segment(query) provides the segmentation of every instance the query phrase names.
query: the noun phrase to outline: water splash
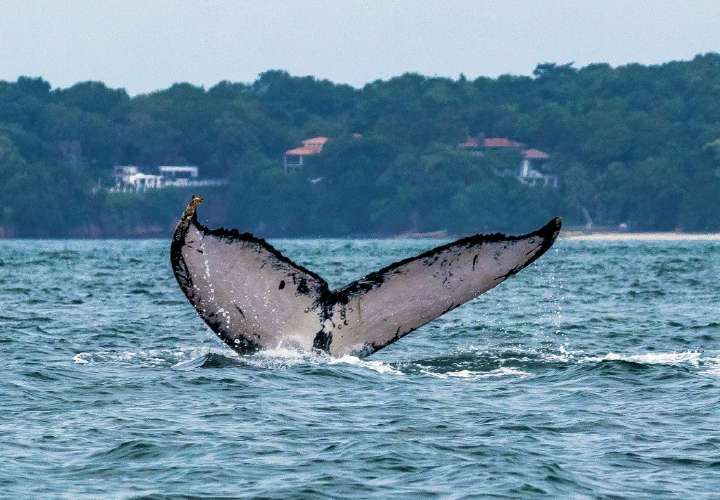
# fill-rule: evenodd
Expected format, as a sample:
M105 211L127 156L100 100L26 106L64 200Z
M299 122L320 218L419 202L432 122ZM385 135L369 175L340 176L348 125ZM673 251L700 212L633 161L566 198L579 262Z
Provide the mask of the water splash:
M450 378L456 378L474 380L503 377L511 377L522 378L529 377L531 374L525 371L510 367L503 367L485 372L465 369L457 371L439 372L434 372L427 370L422 370L421 373L437 378L445 379Z
M619 354L612 352L602 356L593 356L582 358L580 362L622 361L641 364L658 365L666 365L673 366L687 364L694 366L698 366L701 361L701 353L694 351L689 351L685 352L655 352L636 354Z
M123 351L105 350L90 352L81 352L73 355L73 363L81 365L110 364L132 367L143 367L147 368L168 367L186 362L215 353L222 355L232 354L231 351L205 347L178 347L173 349L153 349L134 351Z

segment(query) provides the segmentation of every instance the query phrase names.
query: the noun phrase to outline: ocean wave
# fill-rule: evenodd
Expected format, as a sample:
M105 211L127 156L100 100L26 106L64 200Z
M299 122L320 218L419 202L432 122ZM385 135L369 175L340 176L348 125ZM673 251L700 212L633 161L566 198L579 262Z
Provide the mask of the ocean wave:
M199 368L249 367L260 369L286 369L296 366L349 365L358 367L382 374L403 375L402 371L385 362L372 360L364 360L357 357L347 355L336 359L326 354L287 348L279 348L260 351L252 355L240 356L227 349L211 347L182 347L173 349L153 349L137 351L101 351L76 353L72 362L81 365L88 365L105 363L141 367L171 367L175 369L188 370Z
M716 376L720 377L720 365L716 367L700 372L706 375Z
M404 373L387 363L380 361L368 361L354 356L346 355L339 358L330 358L329 360L330 364L347 364L371 370L381 374L404 375Z
M316 352L311 352L288 348L274 348L276 349L263 350L253 355L241 357L243 364L266 369L282 369L300 365L306 366L337 365L350 365L373 371L381 374L404 375L401 371L389 364L381 361L365 360L355 356L347 355L337 358L331 356L327 354Z
M428 370L421 370L421 373L437 378L445 379L452 378L457 378L473 380L500 377L516 377L523 378L531 375L528 372L511 367L501 367L496 369L488 371L480 371L464 369L463 370L443 372L435 372Z
M73 362L82 365L87 365L108 363L131 366L146 367L155 367L170 366L189 361L213 353L224 355L228 353L215 348L199 347L181 347L172 349L152 349L136 351L114 351L108 350L89 352L81 352L74 355Z
M342 366L355 367L385 375L402 376L416 373L442 378L454 378L477 379L499 377L529 377L532 371L555 365L574 364L580 365L613 362L623 362L646 365L677 366L688 366L704 369L703 373L720 377L720 357L704 356L700 351L684 351L625 353L609 352L605 354L589 355L581 351L573 351L562 345L553 350L512 346L499 349L485 348L464 348L442 358L397 363L363 359L348 355L337 358L325 354L289 348L279 348L261 351L252 355L242 356L221 347L181 347L170 349L152 349L136 351L109 351L81 352L74 355L73 362L79 365L89 365L105 363L135 367L159 368L166 367L183 370L206 368L244 367L266 370L279 370L302 366Z
M702 364L705 369L702 373L706 375L715 376L720 377L720 356L713 357L709 357L704 359Z
M158 446L152 443L136 439L125 441L117 445L112 446L106 449L97 451L91 455L94 458L100 458L104 460L117 460L121 461L134 460L143 460L157 457L161 455L162 449Z
M619 354L612 352L602 356L593 356L582 358L580 362L591 362L622 361L639 364L660 365L668 365L673 366L687 364L698 366L701 361L701 353L696 351L687 351L683 352L655 352L636 354Z
M520 346L486 347L464 347L447 356L419 361L414 363L421 368L420 373L435 375L478 378L503 375L525 375L570 365L591 367L614 362L620 362L651 366L686 367L697 369L705 369L702 373L716 376L720 375L720 356L713 351L709 353L696 350L678 351L620 353L611 351L604 354L593 354L580 350L571 350L564 345L554 348L544 348Z

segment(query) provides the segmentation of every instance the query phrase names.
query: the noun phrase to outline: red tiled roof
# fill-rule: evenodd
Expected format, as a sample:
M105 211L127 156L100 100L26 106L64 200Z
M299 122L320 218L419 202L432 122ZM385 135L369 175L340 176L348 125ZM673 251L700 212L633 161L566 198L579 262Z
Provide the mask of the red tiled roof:
M526 159L530 159L545 160L551 158L548 154L542 151L537 149L532 148L523 151L523 157Z
M325 144L328 140L328 138L323 136L316 137L310 138L301 141L303 146L299 148L294 148L297 150L301 150L306 149L311 150L314 152L294 153L292 154L306 154L304 155L313 154L317 154L321 152Z
M285 156L300 156L315 155L320 153L321 148L315 147L310 147L305 146L301 147L295 148L285 151Z
M303 146L291 149L285 152L285 156L304 156L313 155L321 153L323 147L329 138L322 136L310 138L301 141Z
M310 145L316 145L320 147L324 146L325 144L328 140L328 138L323 136L317 136L319 137L315 137L307 139L301 141L303 145L307 146Z
M468 137L465 142L462 143L457 146L464 149L473 149L478 148L480 147L479 140L475 137Z
M485 138L484 143L484 147L489 148L520 148L524 146L522 143L502 137L498 137L496 138Z

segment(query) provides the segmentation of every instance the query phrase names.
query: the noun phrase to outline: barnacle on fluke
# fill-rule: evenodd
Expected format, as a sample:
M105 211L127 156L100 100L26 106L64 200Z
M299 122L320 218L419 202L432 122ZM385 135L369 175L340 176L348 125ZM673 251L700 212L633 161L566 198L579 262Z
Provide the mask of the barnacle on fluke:
M509 236L498 234L470 236L387 266L333 292L319 275L291 261L262 239L236 230L209 229L197 221L197 208L203 199L194 195L179 222L171 244L171 262L178 284L201 317L222 340L237 352L245 353L265 348L294 347L309 350L318 349L335 356L349 354L368 355L398 340L408 333L494 287L538 258L554 243L562 222L557 217L538 230L522 236Z

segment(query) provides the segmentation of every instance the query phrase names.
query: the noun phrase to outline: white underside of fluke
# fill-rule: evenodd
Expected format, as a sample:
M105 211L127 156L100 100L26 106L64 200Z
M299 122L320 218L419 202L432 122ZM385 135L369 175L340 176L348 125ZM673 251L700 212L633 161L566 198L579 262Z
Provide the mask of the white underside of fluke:
M176 278L188 298L200 315L223 341L238 352L287 347L307 350L320 349L334 356L371 354L417 328L494 287L535 260L552 245L560 229L560 220L556 218L539 230L522 236L480 235L464 238L386 267L333 292L321 277L286 258L265 241L250 234L231 230L206 228L197 221L196 208L202 199L194 197L177 227L171 249L171 259Z

